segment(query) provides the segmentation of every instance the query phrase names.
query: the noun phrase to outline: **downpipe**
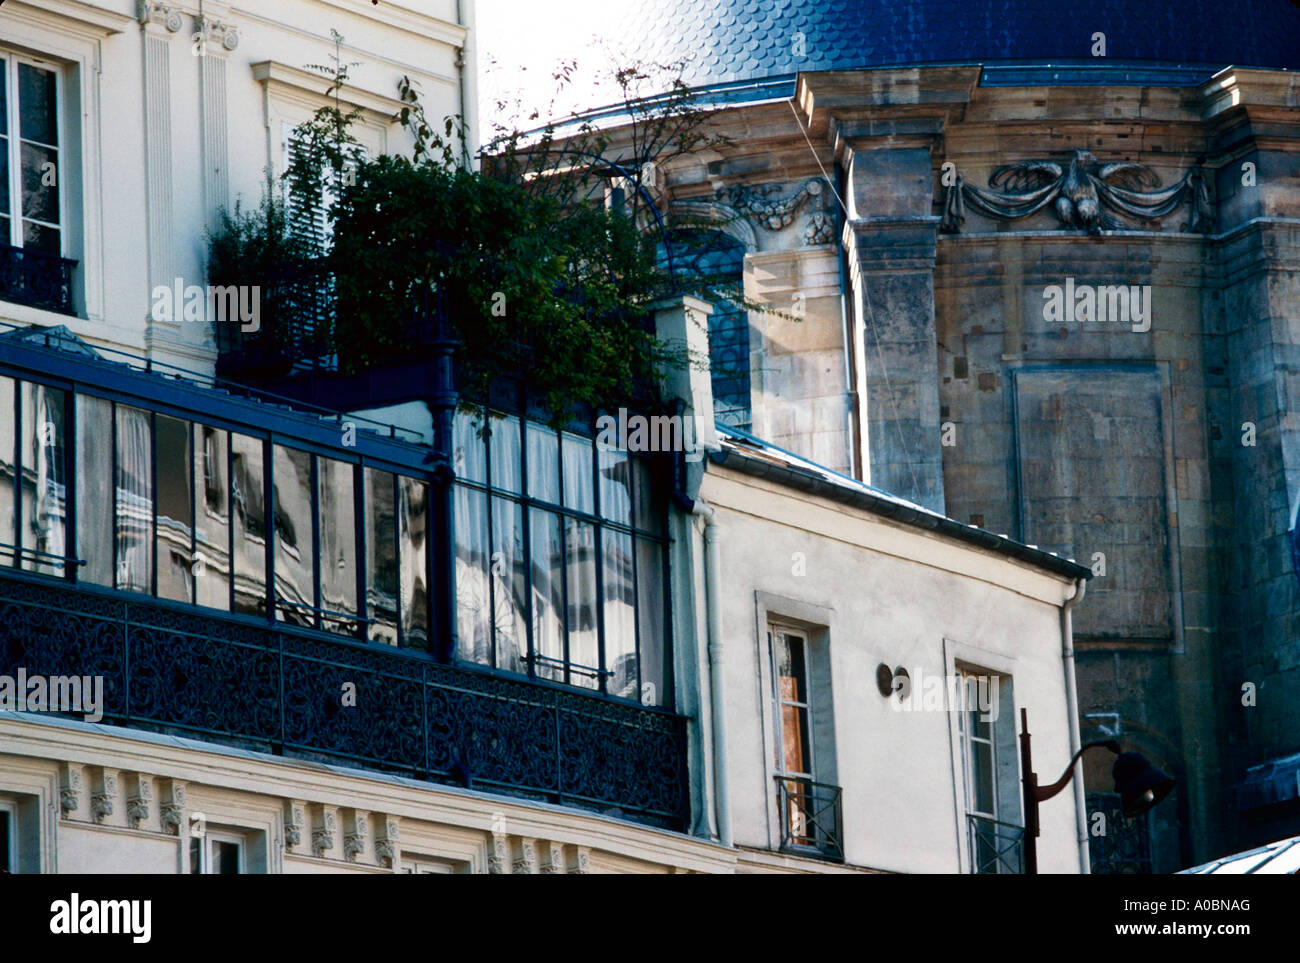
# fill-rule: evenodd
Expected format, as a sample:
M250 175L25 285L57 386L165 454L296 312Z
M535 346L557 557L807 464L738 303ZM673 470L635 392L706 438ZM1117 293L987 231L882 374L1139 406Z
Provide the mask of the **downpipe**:
M1076 581L1076 591L1061 607L1060 620L1069 730L1069 750L1071 759L1079 752L1081 745L1076 684L1075 657L1072 636L1072 608L1085 597L1087 581L1084 577ZM1084 784L1081 768L1076 768L1072 786L1074 795L1080 874L1090 874L1090 861ZM1081 758L1075 765L1081 767Z
M711 726L713 749L715 815L719 842L730 848L733 844L727 763L728 759L724 704L724 660L721 610L720 565L720 530L715 511L701 499L695 498L690 512L704 520L705 573L705 603L710 679Z

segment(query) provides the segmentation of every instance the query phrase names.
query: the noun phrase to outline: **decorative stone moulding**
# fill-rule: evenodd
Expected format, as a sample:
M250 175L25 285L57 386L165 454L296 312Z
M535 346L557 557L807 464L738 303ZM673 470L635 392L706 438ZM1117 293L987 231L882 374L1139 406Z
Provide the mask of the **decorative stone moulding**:
M160 819L164 831L176 835L181 835L181 828L184 823L184 812L186 805L186 788L184 783L173 781L170 790L170 798L165 798L160 807Z
M226 51L232 51L237 48L240 41L238 29L235 25L199 15L194 19L195 35L210 43L219 43Z
M748 217L768 231L782 230L792 224L801 208L810 201L815 200L820 204L825 203L819 200L827 193L822 178L809 178L791 195L784 197L773 196L782 189L776 185L754 187L742 185L725 188L715 192L715 198L738 216ZM809 245L827 243L834 237L833 221L820 205L810 216L803 233L804 243Z
M1119 215L1150 222L1159 221L1186 203L1189 209L1188 220L1179 229L1194 233L1207 233L1213 230L1213 215L1206 178L1199 164L1194 164L1177 184L1160 189L1158 177L1147 166L1133 162L1102 163L1088 150L1075 149L1066 167L1052 160L1032 160L999 166L989 175L989 190L967 184L959 172L947 189L941 226L945 232L958 233L966 217L966 205L984 216L1000 220L1020 220L1050 206L1063 230L1082 230L1096 236L1104 230L1122 230L1131 228Z
M175 33L181 30L183 23L180 10L168 4L151 0L137 0L137 19L143 25L154 23L164 25L169 32Z

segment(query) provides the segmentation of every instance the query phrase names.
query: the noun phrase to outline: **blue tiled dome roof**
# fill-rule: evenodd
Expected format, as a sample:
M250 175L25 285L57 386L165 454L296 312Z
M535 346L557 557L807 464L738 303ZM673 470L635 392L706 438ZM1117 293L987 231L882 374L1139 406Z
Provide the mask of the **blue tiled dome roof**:
M1085 3L1065 3L1055 0L757 0L644 0L625 23L624 37L645 60L664 64L686 61L686 81L698 87L768 80L807 71L930 63L1034 63L1082 61L1095 65L1150 63L1199 67L1244 66L1300 69L1300 10L1286 0L1235 0L1227 3L1197 4L1182 0L1097 0ZM1107 58L1092 59L1093 33L1105 33ZM802 56L796 39L802 34Z

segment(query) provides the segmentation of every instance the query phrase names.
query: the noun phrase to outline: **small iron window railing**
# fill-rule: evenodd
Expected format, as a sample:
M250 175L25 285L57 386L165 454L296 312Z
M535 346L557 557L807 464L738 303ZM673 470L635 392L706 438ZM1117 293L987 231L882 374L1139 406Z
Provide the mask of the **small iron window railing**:
M977 814L968 814L968 832L971 862L971 872L977 874L1020 874L1024 873L1023 852L1024 828Z
M11 302L73 316L73 272L78 262L31 248L22 248L0 243L0 300Z
M843 860L842 803L842 789L838 786L819 783L800 777L777 776L778 808L781 827L781 847L783 851L815 855L834 860Z

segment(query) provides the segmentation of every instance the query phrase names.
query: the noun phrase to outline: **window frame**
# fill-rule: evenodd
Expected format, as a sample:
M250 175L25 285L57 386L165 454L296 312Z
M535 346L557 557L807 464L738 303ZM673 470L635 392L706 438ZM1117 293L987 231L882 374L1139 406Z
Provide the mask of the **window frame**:
M213 842L234 844L237 849L237 870L235 875L248 875L249 842L245 834L229 830L205 828L201 835L190 836L191 841L197 840L200 858L199 867L195 867L193 857L193 846L190 855L190 875L218 875L212 871L212 846Z
M653 460L634 452L612 449L626 455L629 467L638 457L646 466L645 472L628 471L629 524L605 517L601 494L601 448L595 435L574 424L553 427L525 405L503 405L495 397L492 404L475 404L456 411L456 445L461 424L471 428L480 450L475 462L481 470L481 479L456 473L452 482L453 501L458 491L475 492L486 501L486 542L491 562L496 537L494 503L501 499L519 506L525 581L526 673L500 667L498 652L495 577L489 565L488 617L491 664L464 658L461 653L459 596L454 598L457 644L451 658L460 667L516 677L652 708L671 709L674 702L671 620L669 597L670 562L666 507L653 530L637 526L638 477L653 487L655 476ZM606 531L629 535L632 545L633 631L637 661L636 687L631 697L609 692L609 680L615 675L606 662L606 622L605 551ZM532 563L534 510L560 519L560 548L563 566L561 627L562 661L541 655L537 646ZM590 666L572 661L572 608L570 547L574 523L589 527L592 535L598 666ZM652 602L665 610L661 664L663 691L654 693L654 702L646 703L644 644L641 620L643 593L637 547L640 540L660 545L661 570ZM558 503L533 496L529 475L529 427L555 436L558 473L555 481ZM495 415L518 433L517 465L520 491L496 487L493 469L494 456L490 432ZM566 504L565 438L581 440L589 457L591 511ZM458 566L455 510L451 519L451 565ZM594 674L595 687L574 683L574 674ZM546 664L562 668L561 679L551 678L544 673Z
M25 249L22 226L24 219L58 231L60 243L57 257L69 259L69 215L67 193L67 160L68 132L64 117L66 106L66 70L63 64L22 53L8 46L0 45L0 60L4 61L6 105L6 136L8 140L9 183L5 187L9 195L10 209L9 213L10 225L9 238L0 240L12 247ZM21 107L18 78L21 64L52 73L54 77L54 119L57 144L41 146L55 151L58 204L61 221L57 224L26 218L22 208Z
M4 852L8 854L7 864L0 864L0 873L14 874L18 873L19 860L18 845L18 806L16 801L6 797L0 797L0 813L6 817L6 827Z

